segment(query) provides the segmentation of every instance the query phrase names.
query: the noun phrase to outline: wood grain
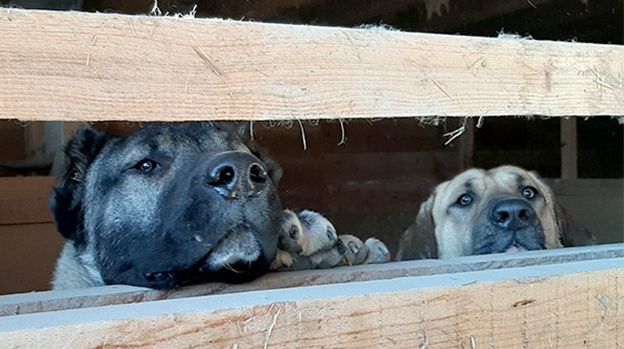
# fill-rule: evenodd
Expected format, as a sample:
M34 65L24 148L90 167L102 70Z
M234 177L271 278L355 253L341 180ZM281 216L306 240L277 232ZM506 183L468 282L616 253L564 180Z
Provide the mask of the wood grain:
M57 231L55 223L40 223L38 224L28 224L0 225L0 295L11 294L18 292L44 291L49 289L54 268L64 242L61 236Z
M377 280L382 280L403 277L433 275L534 266L624 257L624 244L606 245L543 251L532 251L516 255L503 254L480 256L471 256L445 260L422 260L337 268L326 270L309 270L293 272L284 272L268 274L250 283L236 285L219 283L208 283L166 291L159 291L143 288L123 286L109 286L84 290L74 290L56 291L0 296L0 317L5 316L80 308L97 307L109 305L144 302L219 294L236 293L263 290Z
M0 318L0 343L9 348L46 347L98 348L115 347L122 348L165 347L188 348L202 347L229 348L370 348L375 347L408 348L617 348L622 342L621 324L623 320L621 282L624 275L623 258L524 268L397 279L256 292L234 295L209 296L147 303L53 312Z
M577 118L570 118L568 119L562 119L560 126L561 152L561 179L566 180L573 180L578 178L578 147Z
M374 29L370 30L258 23L204 19L183 19L85 13L0 9L0 118L28 120L150 120L173 121L209 119L230 120L281 120L335 118L532 115L563 116L624 115L624 46L508 39L500 39L409 33Z
M33 176L31 177L0 177L0 225L17 224L49 223L54 222L48 205L48 198L52 190L55 178L43 176L39 177Z

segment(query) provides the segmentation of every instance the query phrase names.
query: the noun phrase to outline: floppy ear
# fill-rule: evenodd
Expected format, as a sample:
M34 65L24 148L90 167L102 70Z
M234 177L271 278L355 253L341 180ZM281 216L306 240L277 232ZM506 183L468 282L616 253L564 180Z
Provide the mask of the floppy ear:
M571 244L567 231L568 225L567 221L568 217L565 211L559 204L555 202L554 207L555 219L558 232L561 243L564 247L568 247L572 245Z
M65 167L63 175L59 177L56 185L49 199L49 205L54 216L58 231L64 237L79 245L84 242L83 229L83 213L82 204L85 186L84 181L89 167L101 150L108 138L104 133L88 128L83 128L78 131L65 147Z
M435 236L435 225L432 212L436 194L434 192L426 201L422 203L414 222L404 233L399 243L399 251L396 259L400 260L425 259L438 257L438 249Z
M593 233L586 229L582 229L575 227L572 223L569 215L563 207L556 202L554 205L555 218L557 225L559 235L561 242L564 247L583 246L594 245L597 243L597 239Z
M246 144L250 142L251 138L250 123L246 122L242 122L238 127L236 131L236 132L238 136L242 141L242 142Z

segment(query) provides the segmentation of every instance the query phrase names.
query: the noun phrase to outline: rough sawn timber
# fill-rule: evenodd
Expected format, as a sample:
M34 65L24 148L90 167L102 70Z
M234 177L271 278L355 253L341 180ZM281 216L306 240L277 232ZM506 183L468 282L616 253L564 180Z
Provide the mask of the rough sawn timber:
M17 294L0 296L0 316L5 316L79 308L98 307L109 305L155 301L159 300L274 289L312 286L319 285L378 280L406 277L456 273L486 270L523 267L624 257L624 244L614 244L535 251L529 251L519 254L503 254L468 256L443 260L420 260L356 266L286 272L276 272L265 275L249 283L240 284L206 283L169 290L154 290L145 288L119 285L112 285L87 289L63 290Z
M189 298L142 303L0 317L0 342L3 346L19 348L44 347L100 348L111 347L134 348L147 347L292 348L358 348L381 347L404 348L479 348L483 347L522 348L617 348L622 342L623 333L620 325L623 321L621 281L624 276L623 258L541 266L382 280Z
M624 115L624 46L538 41L514 38L486 38L401 32L382 29L357 29L245 22L226 20L161 17L6 9L0 9L0 119L43 120L91 120L171 121L194 120L277 120L344 118L479 116L569 116Z

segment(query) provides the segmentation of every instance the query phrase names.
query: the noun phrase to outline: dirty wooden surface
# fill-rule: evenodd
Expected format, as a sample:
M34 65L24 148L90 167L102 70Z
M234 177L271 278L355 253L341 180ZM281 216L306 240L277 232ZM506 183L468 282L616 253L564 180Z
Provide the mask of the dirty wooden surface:
M535 115L560 116L624 115L624 81L623 77L624 46L453 36L390 31L273 24L203 19L183 19L85 13L0 9L0 118L28 120L153 120L170 121L212 119L233 120L277 120L339 118Z
M277 348L325 348L330 347L353 348L373 347L410 348L479 348L483 347L520 348L617 348L622 342L621 324L623 320L621 282L624 272L621 258L532 267L403 278L289 289L249 292L244 294L209 296L135 304L0 317L0 344L15 348L43 347L48 348L162 347Z
M364 281L390 279L404 277L420 276L534 266L601 259L624 258L624 243L610 245L571 248L543 251L532 251L516 255L504 254L464 257L446 260L423 260L337 268L326 270L314 270L274 273L266 275L251 283L236 285L217 283L209 283L167 291L157 291L145 288L122 286L111 286L81 290L72 290L0 296L0 317L4 316L79 308L95 307L118 304L143 302L218 294L235 293L252 291Z

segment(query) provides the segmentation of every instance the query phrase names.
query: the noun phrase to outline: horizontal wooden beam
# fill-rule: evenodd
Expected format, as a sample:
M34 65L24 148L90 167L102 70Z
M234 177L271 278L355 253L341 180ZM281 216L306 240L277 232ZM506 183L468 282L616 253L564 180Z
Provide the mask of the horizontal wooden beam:
M288 25L203 19L185 19L121 15L0 9L0 119L43 120L131 120L135 121L230 120L277 120L342 118L531 115L568 116L624 115L624 46L538 41L513 38L483 38L398 32L379 29L357 29Z
M622 339L621 325L624 320L622 302L623 258L521 268L372 281L214 296L209 296L133 304L0 317L0 342L9 347L43 347L47 348L76 347L101 348L108 347L220 347L224 348L293 347L315 348L326 347L358 348L388 346L394 348L467 348L498 347L615 348Z
M350 282L391 279L395 278L511 268L624 257L624 244L605 245L526 252L521 254L503 254L472 256L443 260L422 260L337 268L326 270L310 270L291 272L283 272L268 274L251 283L237 285L218 283L209 283L166 291L159 291L143 288L116 285L82 290L73 290L53 291L0 296L0 317L4 316L78 308L82 308L179 298L283 288L312 286Z

